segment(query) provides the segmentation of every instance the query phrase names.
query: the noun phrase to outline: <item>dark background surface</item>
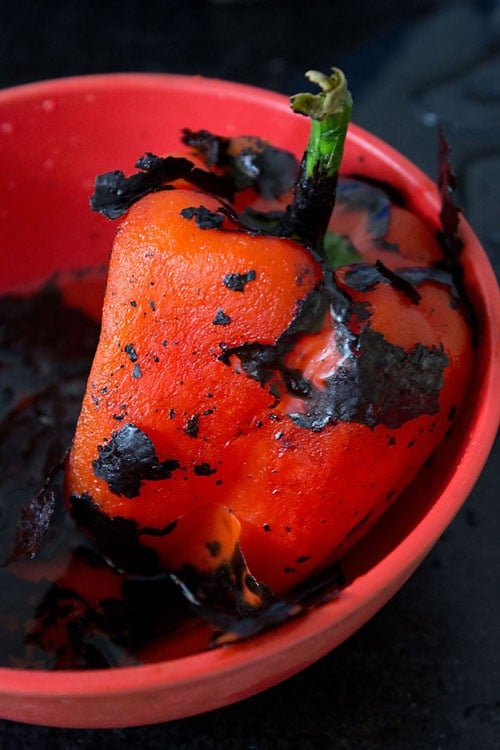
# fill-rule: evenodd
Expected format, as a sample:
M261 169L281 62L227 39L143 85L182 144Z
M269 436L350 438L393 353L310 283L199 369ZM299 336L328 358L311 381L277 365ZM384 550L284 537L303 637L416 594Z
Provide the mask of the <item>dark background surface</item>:
M500 255L500 2L404 1L274 2L262 0L115 2L41 2L2 0L0 7L0 88L52 77L99 72L132 71L195 73L246 82L291 94L303 88L303 70L340 65L349 78L356 104L353 120L385 139L434 176L436 169L436 135L438 122L445 126L453 148L462 206L499 271ZM171 750L441 750L500 750L500 576L499 443L466 505L416 573L394 599L356 635L318 663L283 684L243 702L208 714L150 727L109 730L62 730L0 721L1 749L167 748Z

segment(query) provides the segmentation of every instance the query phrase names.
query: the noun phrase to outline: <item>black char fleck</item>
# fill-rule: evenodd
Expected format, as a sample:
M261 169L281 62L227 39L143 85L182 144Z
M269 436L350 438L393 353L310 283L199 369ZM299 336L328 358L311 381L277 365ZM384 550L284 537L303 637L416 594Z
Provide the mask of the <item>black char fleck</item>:
M217 469L211 467L209 463L205 462L203 462L194 465L193 470L194 474L198 476L210 476L216 473Z
M194 414L189 417L186 422L183 428L184 433L191 437L195 438L198 436L199 428L199 414Z
M216 541L210 541L206 543L207 550L208 548L209 554L213 557L217 557L220 553L221 549L221 545L220 542Z
M136 362L137 360L137 354L134 346L131 342L130 344L125 345L124 350L127 354L131 362Z
M216 314L212 322L213 325L217 325L224 326L230 325L231 321L230 316L224 313L222 309L218 309Z
M229 273L224 276L223 282L226 287L232 291L243 292L246 284L256 279L256 270L250 270L244 273Z

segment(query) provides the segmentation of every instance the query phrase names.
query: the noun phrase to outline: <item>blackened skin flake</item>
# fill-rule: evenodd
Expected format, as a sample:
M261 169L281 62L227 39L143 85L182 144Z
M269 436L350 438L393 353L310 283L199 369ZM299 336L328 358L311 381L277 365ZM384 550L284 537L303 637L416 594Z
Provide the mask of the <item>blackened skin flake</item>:
M49 529L57 508L57 499L55 490L49 486L45 486L22 508L21 515L16 530L16 536L13 548L9 556L8 563L24 557L34 559Z
M128 177L120 170L113 171L97 176L94 187L94 192L90 199L91 208L110 219L116 219L123 215L131 205L150 193L173 188L170 183L178 179L183 179L204 192L230 199L234 192L233 182L226 177L198 168L187 158L168 156L162 158L148 152L136 162L135 166L140 171Z
M453 197L455 186L455 176L450 161L451 152L443 128L439 129L438 151L439 169L438 181L441 203L440 217L442 229L438 236L441 241L447 261L451 267L456 269L460 268L459 257L463 247L463 242L458 233L460 212L455 203Z
M269 392L278 399L284 390L298 397L309 396L311 388L309 383L298 370L287 367L283 362L284 355L291 349L293 343L283 341L283 345L265 345L259 342L244 344L236 347L226 348L219 357L220 361L229 365L233 356L237 357L243 370L247 376L257 381L262 385L269 384ZM279 387L282 381L284 386Z
M456 305L459 298L452 274L445 269L432 266L399 268L396 274L378 260L375 265L359 263L346 270L344 277L344 283L352 289L363 292L373 289L377 284L382 283L390 284L401 291L413 302L418 304L420 297L417 287L428 280L448 288L452 299Z
M397 290L403 293L412 303L417 304L421 301L421 295L413 284L401 275L393 271L379 260L377 260L375 266L377 270L383 277L387 279L392 286Z
M436 233L444 254L444 260L440 265L452 274L455 286L458 291L457 297L461 300L461 310L470 326L472 331L472 341L473 345L477 344L480 332L477 314L465 287L463 279L463 266L461 262L461 255L463 248L463 241L459 233L460 210L456 206L453 195L455 188L455 176L450 161L451 151L443 129L439 129L439 148L438 152L439 164L438 186L441 200L441 209L440 213L441 229Z
M160 462L156 454L153 443L147 435L134 424L127 423L119 430L113 433L109 442L98 446L98 458L93 461L93 470L96 477L103 479L114 494L132 499L140 495L140 489L144 480L159 480L171 478L172 472L181 467L176 459L168 459Z
M241 136L237 138L229 138L215 135L206 130L192 131L186 128L182 132L182 143L195 149L201 155L208 167L216 166L225 169L233 181L237 192L253 186L265 199L275 198L286 193L293 187L298 171L298 163L296 157L291 153L273 146L260 138L253 136Z
M223 282L226 287L232 291L244 292L245 286L248 283L256 279L256 271L252 269L244 273L229 273L224 276Z
M186 219L191 220L193 217L197 226L201 229L221 229L224 219L224 215L217 211L212 211L201 205L197 207L187 207L181 210L181 216Z

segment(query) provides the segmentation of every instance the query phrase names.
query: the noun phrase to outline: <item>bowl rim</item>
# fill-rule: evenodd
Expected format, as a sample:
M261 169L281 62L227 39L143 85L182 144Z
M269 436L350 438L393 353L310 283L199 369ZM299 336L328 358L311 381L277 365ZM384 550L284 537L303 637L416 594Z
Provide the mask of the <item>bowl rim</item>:
M340 622L363 607L382 590L392 591L396 579L407 578L415 569L415 561L424 557L459 510L477 480L494 442L500 418L500 405L495 397L495 384L500 380L500 299L496 279L482 247L466 220L461 217L461 232L465 241L481 264L480 286L485 318L488 322L485 345L490 353L487 371L484 375L482 397L475 416L475 439L460 460L460 468L469 467L469 471L455 473L447 485L446 499L441 498L396 547L344 590L339 598L251 639L231 646L155 663L104 670L71 670L59 672L0 666L0 693L15 697L40 696L97 698L112 691L116 696L155 690L167 685L180 685L211 680L215 670L220 675L237 671L250 660L254 663L266 660L277 651L286 651L313 637L318 638L336 621ZM0 105L18 100L88 90L90 85L94 90L142 85L147 88L162 85L195 92L200 86L221 96L242 95L249 104L254 99L288 111L288 96L246 84L197 75L131 72L71 76L17 85L0 90ZM350 124L348 138L351 145L361 144L378 158L391 163L407 182L416 186L435 210L438 206L438 197L434 182L414 164L382 140L355 124Z

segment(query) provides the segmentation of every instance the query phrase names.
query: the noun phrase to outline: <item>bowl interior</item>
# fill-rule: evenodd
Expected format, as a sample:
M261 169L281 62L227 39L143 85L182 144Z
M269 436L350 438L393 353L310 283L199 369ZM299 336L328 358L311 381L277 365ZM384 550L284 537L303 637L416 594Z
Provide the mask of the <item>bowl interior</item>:
M48 673L0 668L0 716L48 725L90 727L131 725L178 718L224 705L270 686L310 664L346 638L382 606L414 570L464 502L488 455L498 424L498 405L493 386L498 373L498 290L488 260L465 221L461 229L467 246L464 262L467 289L478 314L481 334L477 350L478 366L458 424L411 485L375 527L346 557L346 571L353 580L339 599L246 643L156 664L99 672ZM54 274L106 264L116 226L88 209L95 175L116 168L131 173L137 158L147 151L160 154L180 148L180 128L207 129L223 135L256 134L300 155L308 135L307 119L291 114L285 97L238 84L179 76L118 74L59 80L0 92L0 227L2 262L0 269L0 293L37 284ZM342 171L351 174L364 174L391 182L403 192L412 208L437 228L439 206L435 186L420 171L377 139L352 125Z

